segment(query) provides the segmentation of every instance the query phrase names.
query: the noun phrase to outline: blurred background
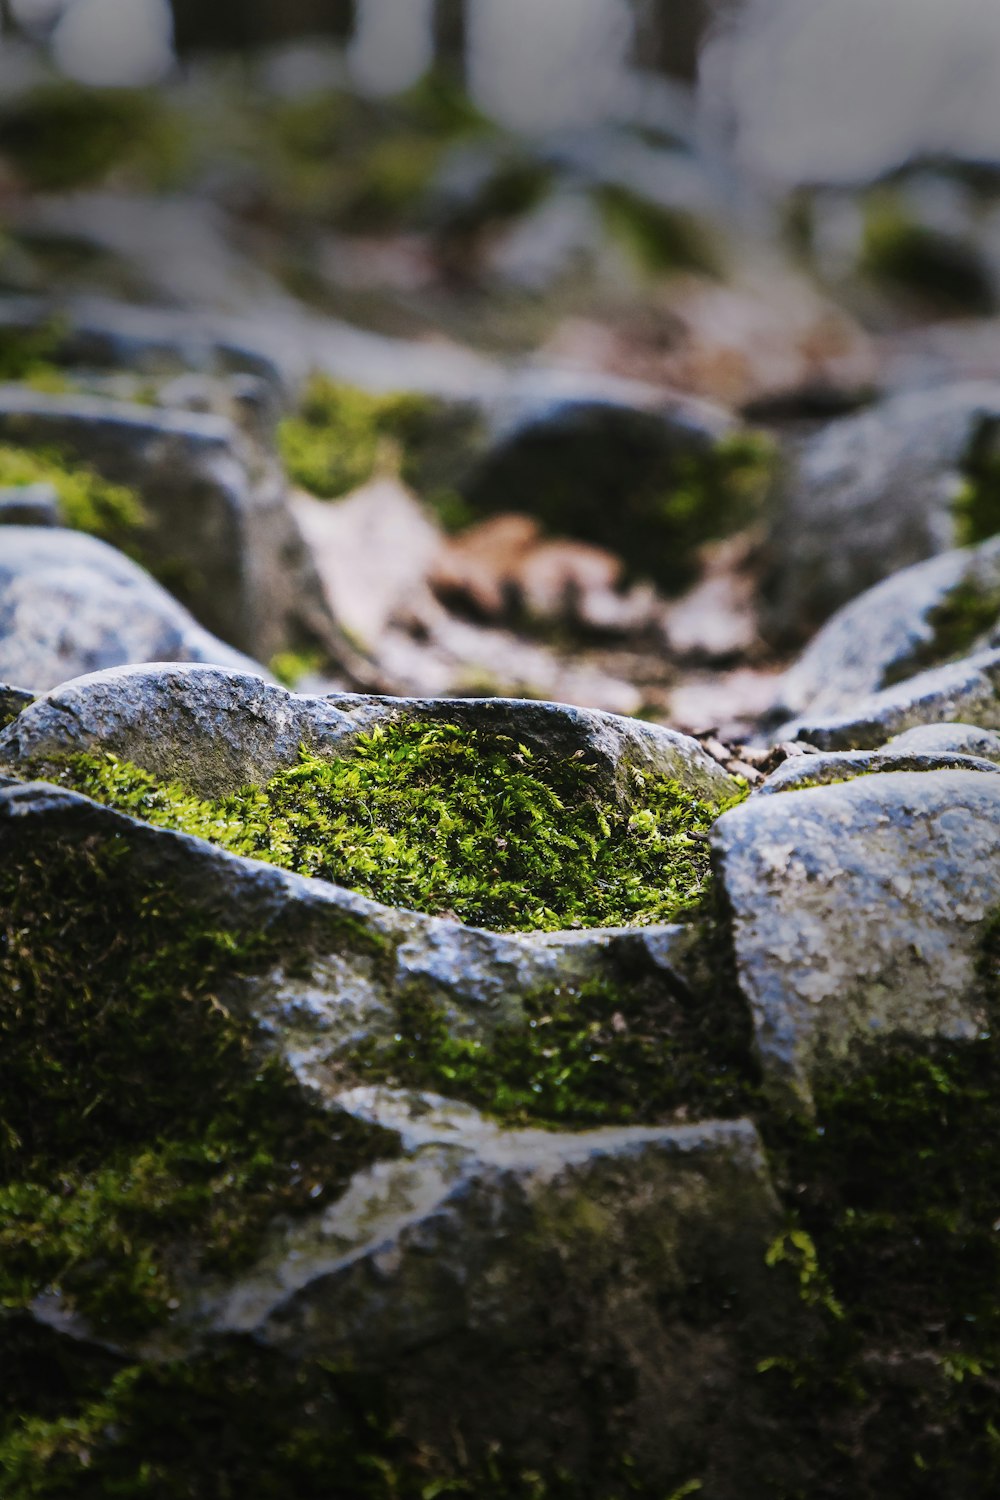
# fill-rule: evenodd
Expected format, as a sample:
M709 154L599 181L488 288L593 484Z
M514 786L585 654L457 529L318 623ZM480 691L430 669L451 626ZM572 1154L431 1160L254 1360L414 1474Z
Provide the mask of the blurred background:
M44 625L0 602L0 677L31 689L119 660L220 652L195 626L292 686L443 695L517 693L640 714L696 732L744 736L778 714L782 673L826 617L883 575L976 535L908 511L892 536L830 533L830 466L810 490L803 458L820 433L908 394L1000 379L1000 7L990 0L459 0L1 0L0 70L0 520L59 533L66 568L84 566L62 530L90 533L146 569L195 622L141 630L142 610L167 610L159 593L118 600L91 552L92 583L65 580L51 538L42 575L50 604ZM9 581L42 566L0 529ZM979 437L950 467L990 466Z

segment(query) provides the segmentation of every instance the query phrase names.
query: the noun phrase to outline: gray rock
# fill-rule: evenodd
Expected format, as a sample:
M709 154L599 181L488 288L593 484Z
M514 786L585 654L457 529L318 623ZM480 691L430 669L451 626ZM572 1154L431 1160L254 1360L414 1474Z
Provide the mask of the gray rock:
M902 393L860 414L833 422L807 441L791 464L776 508L769 542L770 568L765 584L771 633L783 639L803 639L840 606L889 575L954 547L957 539L953 507L963 481L963 469L1000 420L1000 383L970 382L935 390Z
M839 610L826 624L782 680L779 702L787 715L825 716L848 711L857 699L876 692L949 658L972 651L1000 619L1000 536L972 548L955 550L896 573Z
M834 751L790 757L779 766L756 791L759 796L846 781L856 776L895 771L925 772L955 770L975 770L991 773L1000 770L996 762L988 758L946 749L936 750L919 750L887 746L880 750Z
M971 724L947 723L942 724L919 726L897 735L887 743L886 749L899 753L933 754L954 752L1000 763L1000 734Z
M210 634L193 620L187 611L137 565L106 544L90 536L61 529L10 526L0 532L0 677L30 684L38 693L81 674L128 662L168 661L213 662L232 671L264 674L264 669Z
M943 774L890 773L776 797L756 797L721 817L712 835L719 876L731 911L738 982L752 1010L757 1048L767 1087L775 1098L808 1105L816 1077L846 1063L859 1045L900 1035L971 1039L986 1023L985 998L977 969L984 920L1000 903L1000 780L977 772L956 770Z
M37 483L0 490L0 525L57 527L63 523L58 494L52 486L45 483Z
M94 746L111 751L162 777L179 778L203 795L216 795L265 780L296 761L300 743L331 753L378 724L405 717L502 733L564 757L580 753L599 768L607 785L616 785L625 769L635 767L678 779L690 790L719 799L733 794L736 784L694 740L660 726L568 706L513 699L426 700L338 694L321 697L298 695L232 669L174 665L113 669L66 682L33 705L0 741L0 760L17 766Z
M0 728L5 727L35 700L35 694L27 690L16 687L0 681Z
M957 662L923 672L903 682L857 701L843 714L812 718L808 714L780 728L777 739L801 739L826 750L878 748L891 737L913 728L962 722L973 724L989 731L1000 728L1000 649L982 651Z
M373 1088L351 1068L352 1039L394 1026L394 1004L413 974L432 972L413 955L434 950L433 979L466 1019L497 1010L497 993L482 988L481 974L512 956L511 978L523 987L531 964L554 965L562 934L541 943L462 930L455 923L393 911L326 884L224 853L197 839L153 829L49 784L33 783L0 790L0 859L8 870L25 858L65 871L68 889L96 840L113 839L137 889L169 889L177 910L210 916L215 930L270 936L280 955L269 972L233 982L225 1003L259 1022L262 1048L286 1059L314 1100L386 1128L385 1156L357 1171L338 1200L311 1215L275 1218L258 1261L234 1274L185 1279L166 1331L171 1357L234 1331L295 1357L319 1357L377 1374L388 1381L412 1437L433 1442L458 1430L475 1445L498 1441L523 1464L553 1457L578 1474L600 1461L604 1441L632 1454L649 1476L669 1476L694 1448L707 1458L719 1414L746 1411L740 1371L803 1315L792 1282L768 1275L764 1256L783 1222L756 1130L748 1121L571 1132L499 1128L470 1107L432 1095ZM85 1325L42 1298L32 1311L75 1337L87 1337ZM649 964L664 977L675 938L665 929L649 937ZM608 966L608 954L595 935L578 944L570 964ZM467 943L470 964L441 960L446 929L458 955ZM134 1355L135 1337L105 1331L104 1343Z
M315 637L333 629L321 593L286 503L284 480L276 463L220 417L134 406L86 396L52 396L13 386L0 388L0 441L55 449L91 465L107 479L136 488L151 521L141 538L144 562L164 578L205 627L242 650L266 660L302 632Z

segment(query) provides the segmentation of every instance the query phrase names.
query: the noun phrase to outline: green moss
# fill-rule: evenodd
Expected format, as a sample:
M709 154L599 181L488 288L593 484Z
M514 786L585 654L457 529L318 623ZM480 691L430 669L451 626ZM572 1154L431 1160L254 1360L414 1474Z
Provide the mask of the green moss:
M68 383L65 375L52 360L61 340L61 331L57 322L37 329L0 328L0 382L23 382L33 388L58 392L66 389Z
M773 440L758 431L738 431L698 450L666 441L660 419L655 414L609 408L569 413L565 422L543 423L494 455L475 476L467 498L480 515L510 510L514 495L518 508L532 513L554 534L578 537L621 555L633 576L646 577L673 591L686 586L697 574L697 547L752 524L760 515L769 491L777 456Z
M294 482L321 498L338 498L370 480L381 462L388 459L398 466L402 477L432 506L447 529L454 529L476 518L455 490L456 476L478 439L480 422L471 409L412 394L374 395L316 374L310 381L298 413L280 424L279 443L286 470Z
M757 1070L750 1057L750 1025L745 1010L727 994L675 995L659 976L638 974L626 982L594 980L578 986L569 981L529 993L522 999L524 1021L500 1025L486 1039L456 1035L444 1005L418 986L403 994L397 1003L395 1036L388 1045L370 1039L354 1050L351 1061L369 1078L399 1087L424 1089L473 1104L506 1125L584 1128L610 1124L652 1124L699 1118L729 1118L746 1112L757 1097Z
M295 689L300 681L306 676L321 671L325 663L324 655L317 650L301 651L289 651L278 652L269 663L269 670L280 683L291 689Z
M955 524L955 539L958 546L973 545L986 540L1000 532L1000 455L997 451L997 423L988 417L981 423L962 466L964 482L953 505Z
M101 1331L135 1333L169 1318L178 1279L197 1269L227 1269L247 1262L275 1213L309 1211L335 1197L355 1168L386 1150L386 1133L325 1113L307 1099L286 1066L267 1054L253 1024L241 1017L232 999L238 979L273 961L273 944L194 920L179 898L147 879L122 845L85 845L70 857L40 841L0 874L0 1306L18 1310L42 1294L57 1294Z
M596 199L608 230L628 248L641 268L652 275L673 271L693 269L714 274L719 271L719 260L704 225L691 213L661 206L620 184L608 184L598 190Z
M155 92L123 89L93 89L62 82L43 85L5 104L0 113L0 153L7 156L31 187L43 191L61 191L90 185L103 180L114 167L127 166L135 168L156 187L174 179L185 151L183 133L178 121L169 121Z
M99 537L126 551L132 551L147 520L137 495L127 487L107 482L86 465L69 461L52 451L36 451L0 443L0 487L14 487L39 483L52 484L58 496L65 524Z
M706 835L722 808L699 800L675 782L632 772L628 807L599 792L595 768L580 759L562 760L532 751L506 737L448 727L403 722L363 736L345 758L324 761L303 749L298 766L277 775L265 788L248 788L215 802L196 800L181 785L161 786L147 773L105 754L75 756L59 775L60 781L134 816L209 839L225 847L346 886L384 903L432 913L445 912L471 924L507 930L551 930L569 926L617 926L669 921L696 908L707 890L709 875Z
M1000 1485L1000 1235L997 1228L1000 1191L1000 918L985 924L981 966L993 1023L974 1042L913 1041L859 1049L848 1072L819 1081L814 1122L768 1121L765 1126L794 1216L786 1245L806 1247L801 1255L773 1256L775 1272L795 1275L818 1317L812 1342L763 1362L759 1375L773 1387L775 1431L747 1481L747 1495L833 1497L893 1494L894 1500L950 1500L996 1493Z
M868 203L860 264L861 271L888 286L940 309L971 314L987 314L995 309L995 295L990 274L974 248L955 236L927 227L912 218L902 200L890 193L878 193Z

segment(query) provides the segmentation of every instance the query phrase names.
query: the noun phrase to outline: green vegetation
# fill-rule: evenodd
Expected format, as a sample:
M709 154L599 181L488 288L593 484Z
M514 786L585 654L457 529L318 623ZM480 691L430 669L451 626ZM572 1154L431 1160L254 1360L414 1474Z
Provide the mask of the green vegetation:
M370 1078L399 1087L424 1089L471 1103L506 1125L584 1128L610 1124L655 1124L677 1118L726 1118L746 1112L757 1097L755 1064L751 1061L749 1020L743 1008L723 994L686 999L668 993L660 976L638 975L625 986L599 979L577 987L568 982L528 994L523 1001L525 1022L501 1025L486 1040L455 1035L444 1008L418 986L403 995L396 1007L396 1035L388 1045L370 1039L352 1051L352 1062Z
M608 231L626 246L641 269L654 276L674 271L694 270L715 274L719 272L719 259L704 226L696 216L682 210L664 207L619 184L605 184L595 196Z
M957 544L962 546L975 544L986 540L1000 532L1000 455L997 451L997 424L992 418L983 420L962 466L965 481L953 505Z
M35 329L0 328L0 382L22 382L34 388L57 393L64 391L69 383L65 374L53 361L61 336L58 324L54 323Z
M387 1151L385 1133L323 1112L305 1097L286 1064L266 1054L254 1025L241 1017L233 997L239 976L258 971L273 955L265 937L246 937L193 918L179 897L145 877L123 845L88 842L70 860L40 846L7 863L0 881L0 1308L21 1310L42 1294L56 1294L100 1331L138 1332L162 1322L176 1304L178 1279L193 1269L229 1269L248 1262L275 1213L310 1211L334 1198L357 1166Z
M675 782L631 773L630 807L600 793L595 768L579 758L563 760L532 751L506 737L405 721L362 736L344 758L324 760L303 749L298 766L280 773L264 788L250 787L214 802L199 800L181 785L161 785L149 773L107 755L77 755L57 773L60 781L132 816L209 839L231 850L346 886L387 904L454 916L464 922L504 930L552 930L567 927L636 925L668 921L697 908L709 884L707 832L722 809L694 797Z
M772 1388L776 1440L757 1455L758 1470L747 1476L747 1494L786 1500L807 1493L816 1500L838 1500L845 1494L894 1496L894 1500L955 1500L1000 1489L1000 1308L995 1291L1000 1277L1000 1155L996 1146L1000 1126L1000 917L985 926L981 969L994 1023L971 1043L906 1042L860 1048L849 1071L820 1083L814 1122L764 1120L775 1162L783 1167L786 1197L794 1207L793 1227L770 1259L777 1272L793 1273L818 1319L812 1344L764 1361L759 1374Z
M956 586L927 616L932 632L930 638L899 660L885 676L884 687L905 680L916 673L948 661L958 660L969 652L978 640L1000 622L1000 585L983 586L972 574Z
M0 153L9 159L31 188L43 191L64 191L101 182L115 167L135 170L152 187L168 186L178 174L186 154L185 134L180 120L168 118L161 100L153 90L97 89L61 82L43 85L5 103L0 111Z
M320 498L338 498L367 482L382 464L398 468L402 478L422 495L448 530L458 529L477 518L455 491L455 480L462 467L464 455L472 451L479 432L479 419L470 409L413 394L375 395L316 374L309 383L299 413L280 424L279 444L287 472L293 481Z
M880 191L872 197L867 208L860 267L864 273L894 289L931 306L954 313L987 315L995 310L995 295L989 270L973 247L959 238L915 221L902 199L890 192Z
M72 528L88 532L126 551L133 551L146 521L145 514L137 495L129 488L106 481L87 465L69 461L52 451L36 451L0 443L0 488L45 483L53 486L58 496L65 523Z
M664 433L662 421L656 414L611 407L568 409L565 420L542 423L492 455L476 477L467 500L479 514L493 514L511 509L512 498L554 534L578 537L621 555L633 576L647 577L671 591L687 586L697 574L697 547L752 524L760 515L770 489L777 455L773 440L758 431L735 431L713 444L679 446Z

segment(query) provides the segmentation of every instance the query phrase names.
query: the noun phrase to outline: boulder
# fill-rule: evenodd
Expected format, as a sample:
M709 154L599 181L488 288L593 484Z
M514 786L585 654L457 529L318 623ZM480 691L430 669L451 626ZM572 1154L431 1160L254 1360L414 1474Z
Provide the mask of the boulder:
M144 563L164 580L204 626L238 648L266 660L293 639L333 631L317 581L286 503L284 483L276 462L221 417L135 406L86 396L52 396L13 386L0 389L0 441L55 450L94 467L105 479L135 488L150 519L139 540Z
M581 755L597 766L605 785L618 785L624 772L633 766L676 779L691 791L721 800L734 794L737 785L695 740L660 726L566 705L507 699L426 700L341 694L313 697L296 694L229 667L172 665L116 668L66 682L34 703L0 739L0 763L24 766L85 749L108 750L163 778L180 779L200 795L220 796L249 783L261 783L296 763L301 743L330 754L377 725L406 717L508 735L559 756Z
M215 663L232 671L264 675L264 669L202 628L187 611L136 564L96 537L60 529L13 526L3 528L0 552L0 677L29 685L39 693L69 679L124 663L159 661Z
M640 983L659 985L661 1008L679 1004L668 958L678 941L673 929L651 931L642 948L629 936L618 950L590 934L553 934L546 940L472 932L446 920L391 910L329 885L231 855L193 838L148 827L49 784L27 783L0 790L0 862L5 870L39 870L72 890L85 878L97 850L114 849L114 876L156 915L168 891L171 919L226 934L225 951L238 954L247 939L271 945L267 965L228 974L225 1011L253 1025L256 1069L277 1057L342 1133L345 1118L368 1130L356 1168L311 1211L275 1212L253 1256L231 1272L195 1270L184 1259L155 1338L106 1317L99 1333L103 1349L131 1360L192 1357L241 1335L303 1368L320 1362L384 1382L409 1436L434 1453L452 1452L456 1439L473 1458L500 1443L510 1460L593 1474L627 1451L648 1479L674 1482L690 1463L714 1464L720 1420L737 1443L750 1409L739 1376L805 1316L791 1284L768 1273L765 1253L781 1230L782 1217L756 1130L747 1119L591 1129L502 1128L471 1107L425 1091L370 1084L361 1044L374 1035L390 1039L416 975L432 980L456 1030L487 1037L500 1020L515 1020L521 997L535 986L618 974L626 996ZM56 1287L37 1290L29 1314L77 1351L94 1335L86 1317ZM100 989L137 933L126 928L87 981ZM159 1254L167 1259L174 1225L162 1222ZM190 982L180 958L176 981Z
M815 717L807 713L783 726L776 736L782 740L801 739L823 750L879 748L891 737L921 726L947 725L960 722L973 724L990 731L1000 728L1000 649L990 649L924 672L895 685L856 700L842 713Z
M37 483L0 489L0 525L57 527L63 523L58 495L53 486L44 483Z
M988 1025L980 952L985 920L1000 903L1000 780L979 770L958 769L926 773L892 771L778 796L758 796L722 816L711 835L718 873L732 918L737 981L752 1010L756 1048L771 1096L809 1105L817 1081L850 1063L853 1050L876 1039L887 1046L902 1036L972 1040Z
M841 606L887 576L954 547L960 539L955 512L968 467L990 442L1000 414L1000 384L970 381L942 388L901 393L859 414L830 423L805 441L790 462L772 518L765 589L772 635L784 641L801 640Z
M820 631L780 683L780 705L786 715L825 716L849 711L856 700L881 690L940 663L993 643L990 633L1000 625L1000 537L994 537L976 547L952 551L894 574L839 610Z

